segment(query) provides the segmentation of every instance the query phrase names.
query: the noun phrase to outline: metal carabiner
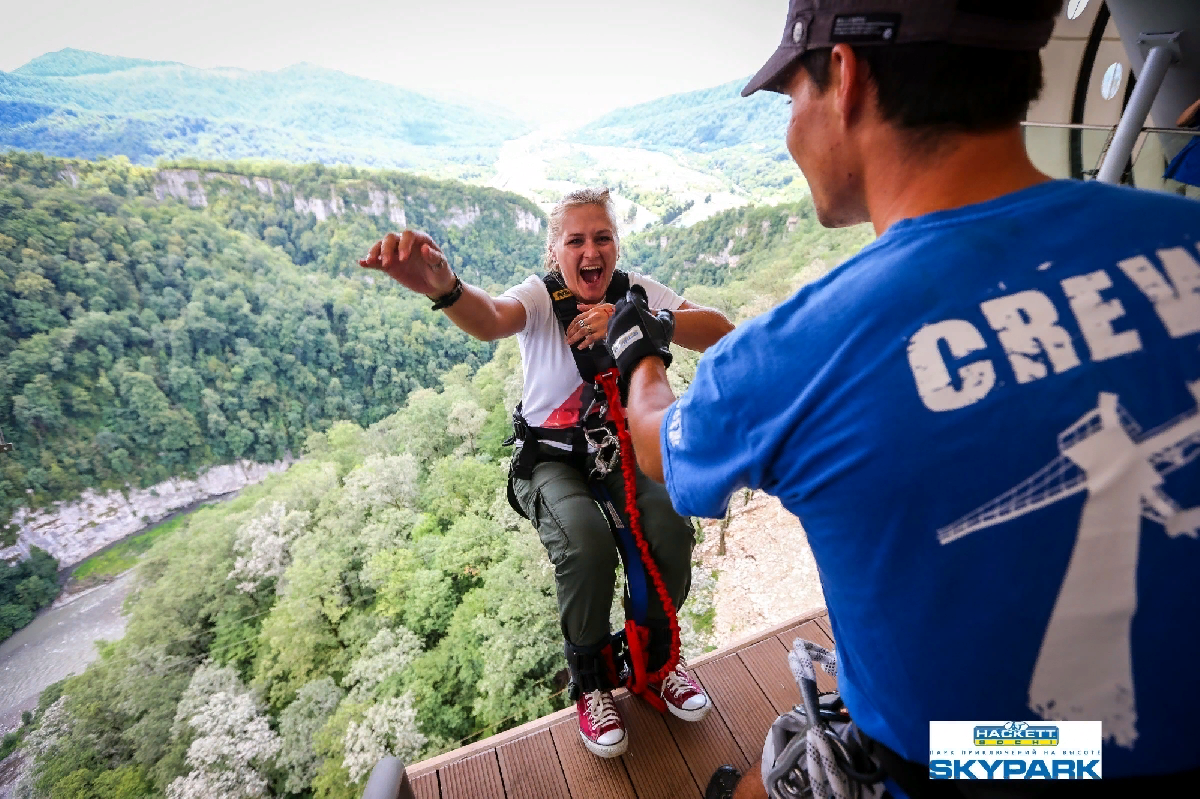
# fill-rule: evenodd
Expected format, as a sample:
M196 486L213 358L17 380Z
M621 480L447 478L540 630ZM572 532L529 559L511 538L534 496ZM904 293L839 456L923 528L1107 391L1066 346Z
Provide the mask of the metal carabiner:
M598 477L603 477L613 471L619 461L620 449L620 441L608 427L601 427L593 430L584 429L584 436L589 446L595 448L596 452L594 464L591 473ZM611 448L607 455L604 450ZM593 434L598 434L594 439Z

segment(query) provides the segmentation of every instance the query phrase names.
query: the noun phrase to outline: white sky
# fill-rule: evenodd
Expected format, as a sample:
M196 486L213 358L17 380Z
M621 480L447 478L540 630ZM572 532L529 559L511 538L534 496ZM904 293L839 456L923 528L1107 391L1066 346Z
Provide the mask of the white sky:
M787 0L597 0L588 4L566 0L391 0L259 0L11 0L0 21L0 70L11 71L41 54L69 47L128 57L176 61L199 67L228 66L271 71L303 61L429 93L489 100L537 122L582 122L615 108L672 93L711 86L753 74L780 41Z

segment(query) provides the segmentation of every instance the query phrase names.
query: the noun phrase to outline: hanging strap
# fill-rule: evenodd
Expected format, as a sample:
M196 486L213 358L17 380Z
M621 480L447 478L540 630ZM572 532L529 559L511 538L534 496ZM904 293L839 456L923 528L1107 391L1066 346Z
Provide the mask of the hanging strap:
M649 598L646 572L631 529L628 525L624 524L608 491L602 482L593 479L589 486L617 539L626 573L626 584L629 596L632 619L642 626L647 626L648 602Z
M642 528L640 513L636 503L636 476L633 446L627 425L618 387L619 373L614 367L597 375L596 382L604 392L608 402L609 421L615 425L619 442L620 461L624 483L626 513L633 538L643 566L666 614L671 634L670 651L666 662L652 673L647 670L650 628L631 619L626 621L626 644L629 650L630 673L625 686L632 692L640 696L661 712L666 712L666 704L659 695L649 688L650 683L661 683L680 661L680 631L676 610L650 549Z

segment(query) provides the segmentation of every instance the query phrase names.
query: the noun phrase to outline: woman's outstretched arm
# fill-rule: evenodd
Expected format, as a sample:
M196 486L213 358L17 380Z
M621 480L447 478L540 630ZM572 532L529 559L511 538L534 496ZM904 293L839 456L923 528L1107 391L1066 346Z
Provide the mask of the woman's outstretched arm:
M382 271L410 290L434 300L454 290L457 278L444 255L427 234L406 230L403 234L390 233L372 246L367 256L359 261L361 267ZM458 327L477 339L489 341L513 335L524 328L526 320L525 310L519 301L510 297L493 298L484 290L462 282L462 295L450 306L443 309L447 316Z

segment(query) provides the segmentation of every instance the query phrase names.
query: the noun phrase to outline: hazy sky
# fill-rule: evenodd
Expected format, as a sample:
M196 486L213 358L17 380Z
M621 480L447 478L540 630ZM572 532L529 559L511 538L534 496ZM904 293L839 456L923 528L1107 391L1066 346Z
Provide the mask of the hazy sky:
M780 40L787 0L605 0L601 2L506 0L324 0L237 0L26 0L8 4L0 31L0 70L9 71L44 53L70 47L115 55L180 62L199 67L229 66L268 71L304 61L420 91L488 99L534 120L578 122L615 108L675 92L710 86L752 74L766 59Z

